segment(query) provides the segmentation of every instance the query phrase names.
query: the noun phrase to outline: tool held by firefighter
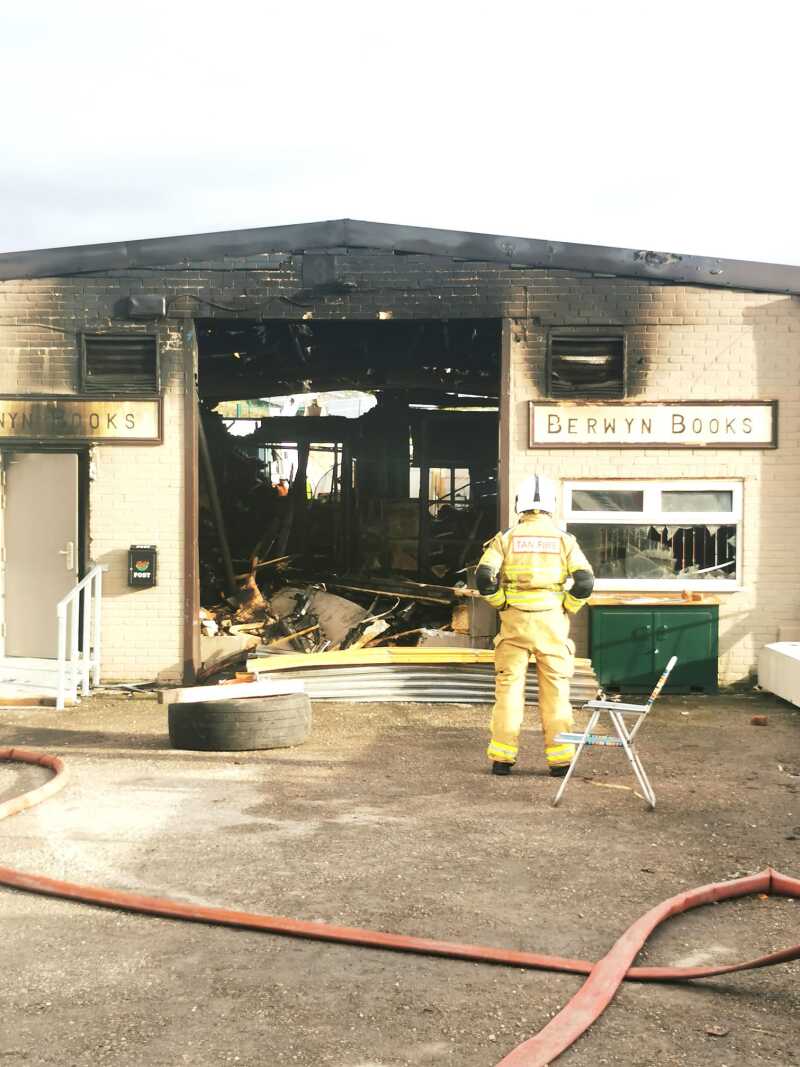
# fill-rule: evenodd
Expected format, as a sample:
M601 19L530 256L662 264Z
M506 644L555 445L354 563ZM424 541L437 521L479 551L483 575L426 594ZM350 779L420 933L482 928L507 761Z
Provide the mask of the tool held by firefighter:
M517 524L497 534L486 546L477 568L476 583L480 594L500 612L500 631L495 640L496 694L491 723L491 739L487 751L494 774L508 774L517 760L519 735L524 713L526 671L532 654L535 658L539 685L539 707L544 735L545 757L552 776L566 775L576 746L556 743L556 734L573 730L573 718L568 689L574 670L574 645L569 636L569 616L580 609L593 590L594 579L592 568L574 538L556 523L557 490L554 480L536 474L522 482L518 489L515 506Z

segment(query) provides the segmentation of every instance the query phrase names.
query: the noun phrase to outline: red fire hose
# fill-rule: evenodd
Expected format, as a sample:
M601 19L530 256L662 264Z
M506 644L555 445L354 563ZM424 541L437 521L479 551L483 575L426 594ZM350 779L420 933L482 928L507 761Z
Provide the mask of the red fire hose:
M716 883L686 891L661 903L637 920L598 963L548 955L421 938L211 907L61 881L0 866L0 886L117 909L182 920L244 928L290 936L441 957L587 975L587 980L562 1010L541 1031L505 1056L496 1067L545 1067L571 1045L605 1010L623 980L671 981L706 978L800 959L800 944L745 962L714 967L637 967L631 965L654 929L666 919L704 904L759 893L800 898L800 881L768 868L763 872L723 883ZM36 805L64 787L67 775L61 758L21 748L0 748L0 760L38 765L52 770L55 776L38 788L0 803L0 820Z

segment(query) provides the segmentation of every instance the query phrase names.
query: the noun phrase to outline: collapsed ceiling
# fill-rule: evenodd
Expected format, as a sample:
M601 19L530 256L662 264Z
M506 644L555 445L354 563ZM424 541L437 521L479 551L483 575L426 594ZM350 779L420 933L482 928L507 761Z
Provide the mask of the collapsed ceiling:
M231 400L284 395L309 390L365 389L372 391L412 390L418 402L441 400L443 393L456 397L460 393L497 400L500 358L500 321L493 319L424 320L312 321L199 319L197 323L200 395L207 400Z

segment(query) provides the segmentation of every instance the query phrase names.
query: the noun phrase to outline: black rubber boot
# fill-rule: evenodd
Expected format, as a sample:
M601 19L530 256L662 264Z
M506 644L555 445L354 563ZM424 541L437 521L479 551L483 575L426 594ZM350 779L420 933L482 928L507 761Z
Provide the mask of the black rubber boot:
M514 764L509 762L494 761L492 765L492 775L506 776L510 774Z
M565 777L569 770L570 764L564 765L550 766L549 769L550 776L558 778L562 778Z

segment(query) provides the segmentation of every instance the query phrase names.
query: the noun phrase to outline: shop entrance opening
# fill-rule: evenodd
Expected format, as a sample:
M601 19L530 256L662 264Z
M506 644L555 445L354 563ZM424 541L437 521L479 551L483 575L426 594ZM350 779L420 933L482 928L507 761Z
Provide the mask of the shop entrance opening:
M323 587L353 600L358 617L392 616L375 620L382 640L401 634L411 642L434 639L422 630L449 628L444 639L454 642L451 586L467 581L484 543L498 526L497 486L501 325L500 319L416 320L197 320L199 415L202 432L199 525L200 592L202 607L224 623L223 602L246 600L264 610L263 594L277 612L281 596ZM296 609L312 647L326 643L304 609ZM351 626L331 641L345 648L362 636ZM287 651L283 630L265 635L266 643ZM235 627L250 625L249 609L237 609ZM476 622L461 644L487 635Z

